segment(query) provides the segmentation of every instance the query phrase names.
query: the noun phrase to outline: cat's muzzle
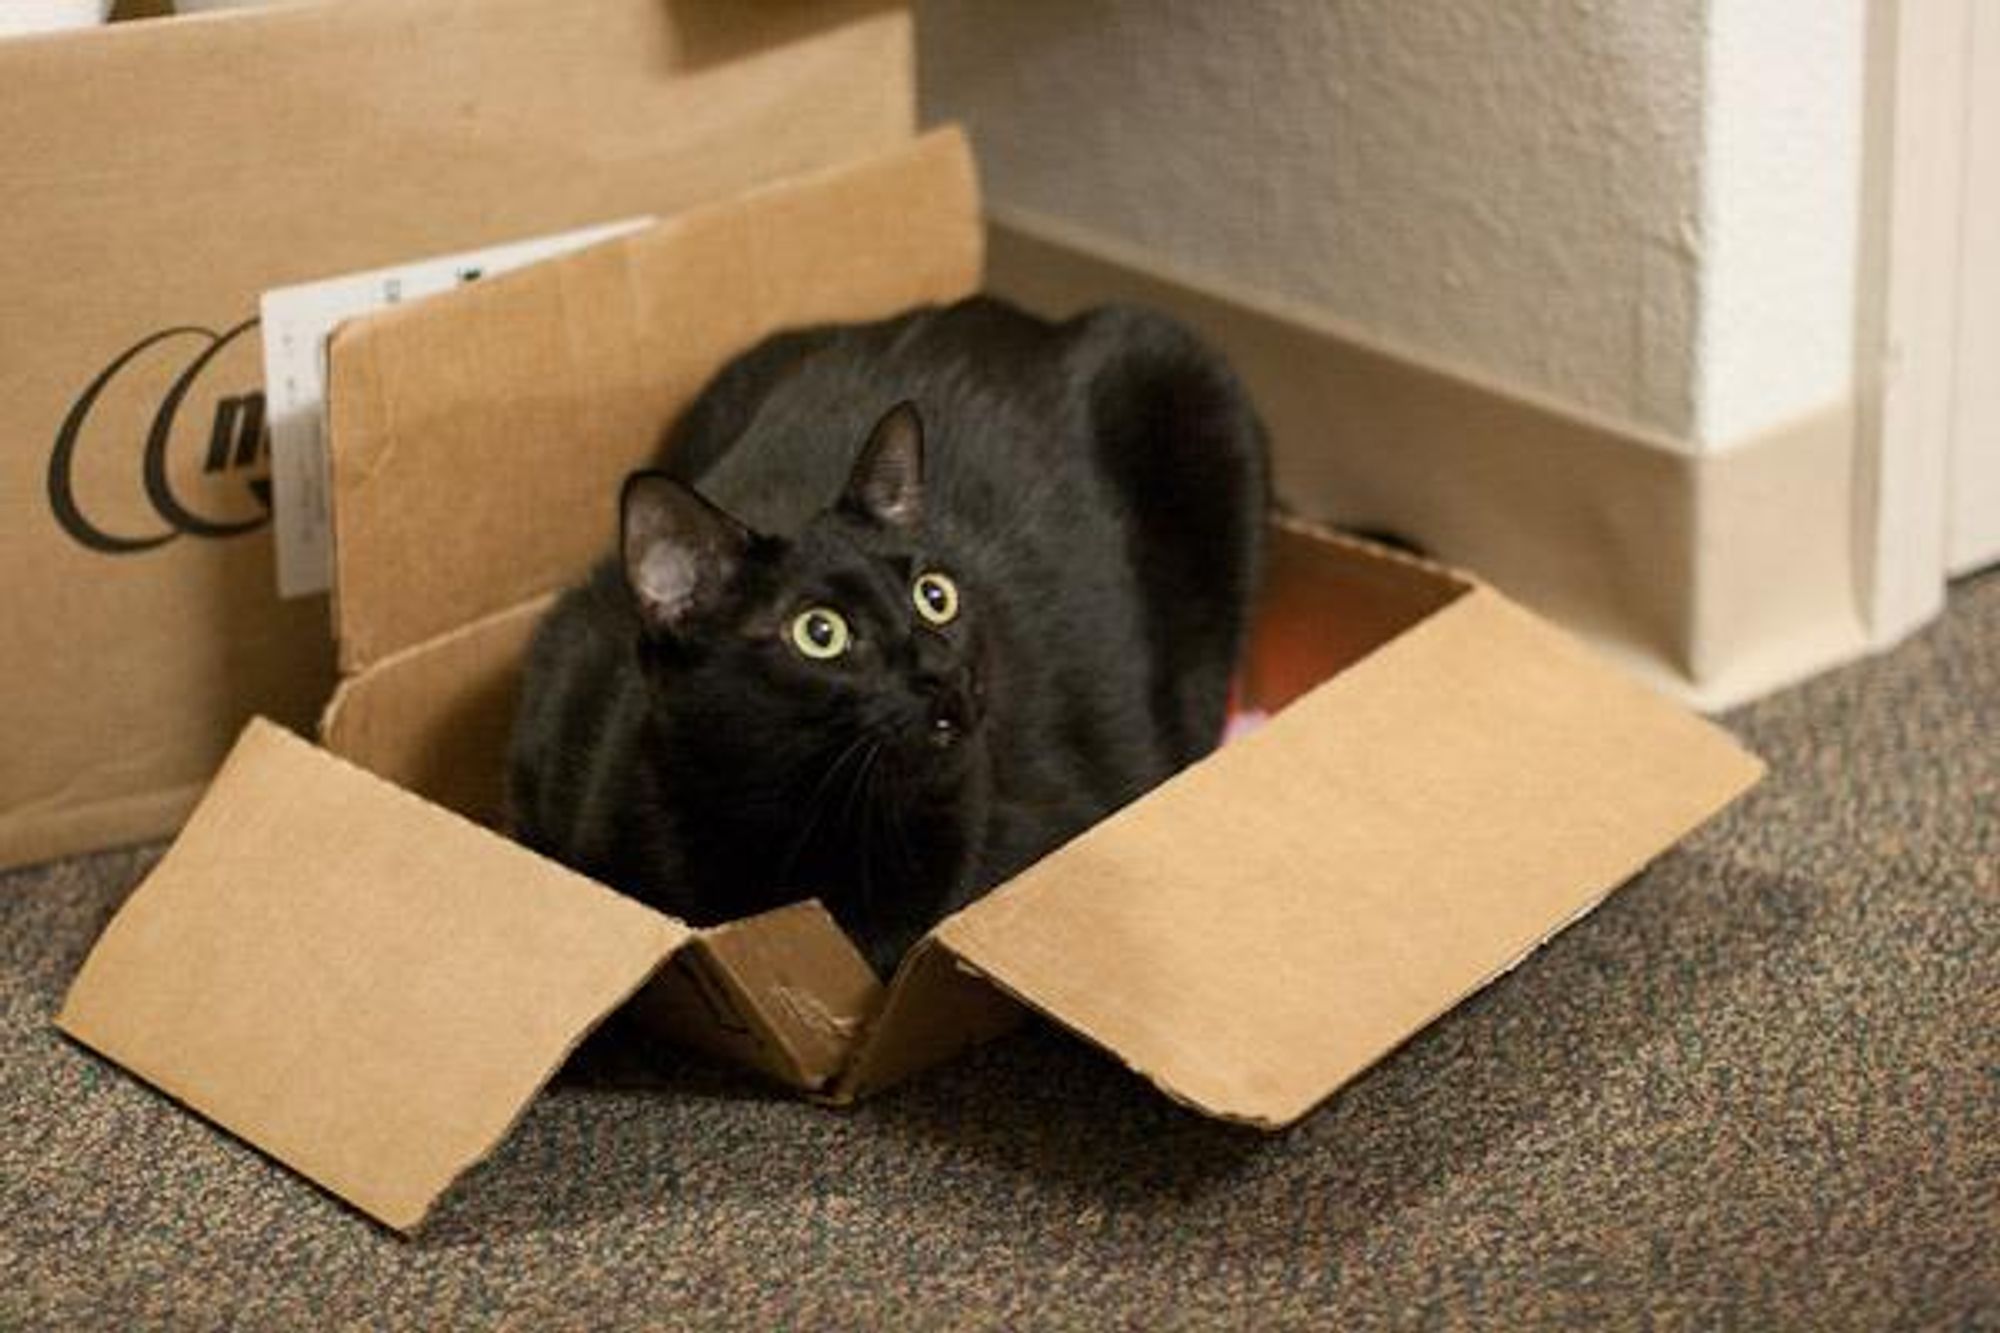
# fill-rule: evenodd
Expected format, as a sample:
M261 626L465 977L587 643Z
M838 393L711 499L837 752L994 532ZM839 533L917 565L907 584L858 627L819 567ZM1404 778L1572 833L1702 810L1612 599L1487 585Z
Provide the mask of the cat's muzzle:
M963 683L939 688L930 696L925 737L928 744L937 749L947 749L966 739L976 728L980 719L980 713L973 691Z

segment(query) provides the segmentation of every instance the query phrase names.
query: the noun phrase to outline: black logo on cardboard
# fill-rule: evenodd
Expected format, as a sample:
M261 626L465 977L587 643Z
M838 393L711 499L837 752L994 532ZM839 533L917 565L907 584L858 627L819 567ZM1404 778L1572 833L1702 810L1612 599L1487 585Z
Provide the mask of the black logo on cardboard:
M190 325L158 331L121 352L92 380L66 414L50 457L47 479L49 504L57 521L71 537L88 548L111 554L137 553L165 545L181 535L221 538L254 531L270 521L270 484L267 473L257 472L269 453L262 391L217 397L202 466L203 475L241 474L258 511L250 517L223 518L199 512L174 490L168 465L175 424L203 373L230 344L259 323L253 318L220 332ZM148 428L139 455L139 479L147 504L163 526L152 530L116 530L85 513L76 493L75 470L77 453L91 415L106 390L148 352L157 347L184 348L189 358L169 383Z

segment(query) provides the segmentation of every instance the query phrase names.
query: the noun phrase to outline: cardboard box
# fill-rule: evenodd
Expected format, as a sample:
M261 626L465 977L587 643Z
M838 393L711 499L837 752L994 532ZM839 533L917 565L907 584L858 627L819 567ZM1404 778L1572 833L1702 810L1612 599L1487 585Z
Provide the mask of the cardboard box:
M1756 780L1761 766L1715 728L1635 685L1477 580L1292 523L1279 523L1244 686L1271 721L1153 791L933 930L885 988L814 903L697 931L533 855L473 821L493 817L508 703L522 643L548 596L608 546L614 485L718 364L772 328L827 318L862 318L974 288L981 228L963 140L944 132L902 153L686 214L659 229L350 326L334 341L332 413L344 684L326 722L330 754L263 722L249 727L179 841L110 926L78 977L58 1022L67 1031L391 1226L412 1229L455 1175L489 1151L586 1030L627 999L676 1037L831 1102L868 1095L1036 1011L1094 1043L1196 1112L1269 1129L1288 1124L1525 955Z
M281 285L637 215L665 214L778 177L904 144L915 131L909 19L901 7L861 0L744 4L723 0L344 0L185 19L159 19L0 43L0 493L0 558L7 598L0 671L0 866L160 834L177 825L252 712L308 725L335 681L324 599L281 602L274 591L257 329L258 294Z

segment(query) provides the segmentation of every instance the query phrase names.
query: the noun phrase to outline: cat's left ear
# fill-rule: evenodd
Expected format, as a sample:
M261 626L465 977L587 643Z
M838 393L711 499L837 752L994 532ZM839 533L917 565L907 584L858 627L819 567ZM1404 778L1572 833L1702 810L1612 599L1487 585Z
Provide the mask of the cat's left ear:
M626 581L649 628L675 634L685 629L694 617L716 605L725 596L751 544L752 534L745 526L678 481L660 472L637 472L626 479L621 496L621 547Z
M921 518L924 462L923 424L914 403L905 400L895 405L878 421L858 455L841 501L841 507L880 524L905 528L914 526Z

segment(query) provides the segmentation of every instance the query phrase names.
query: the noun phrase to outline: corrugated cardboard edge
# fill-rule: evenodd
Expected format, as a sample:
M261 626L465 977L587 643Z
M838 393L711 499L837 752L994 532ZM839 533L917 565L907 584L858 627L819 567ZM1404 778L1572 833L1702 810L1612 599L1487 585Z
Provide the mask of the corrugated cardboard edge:
M847 1062L823 1099L834 1105L849 1105L946 1061L967 1049L1011 1032L1025 1019L1028 1009L985 976L938 943L935 930L909 950L881 1001L879 1009L858 1034Z
M493 1151L582 1038L628 998L693 936L688 928L535 856L259 719L248 726L178 841L112 920L76 977L55 1023L62 1031L394 1229L412 1231L453 1180ZM365 907L304 901L314 874L333 887L365 895L372 885L354 874L327 881L314 856L374 858L329 840L346 822L379 826L402 842L370 868L385 872L373 890L398 895L450 890L462 906L447 935L460 953L456 968L422 937L423 914L401 898L391 927L353 934ZM533 940L554 961L527 978L479 933L487 906L506 907L497 877L518 876L513 907L528 899L550 932ZM482 1012L453 982L469 976L491 995L533 993L536 1034ZM372 1034L354 1011L371 1003L412 1020L408 1031L392 1020L382 1068L341 1067ZM353 971L357 951L365 968L388 968L361 987ZM453 874L487 879L451 886L439 877L439 857ZM494 1061L489 1046L515 1042L512 1060ZM271 975L290 956L307 965ZM461 1055L466 1078L444 1072ZM559 980L567 994L545 994Z

